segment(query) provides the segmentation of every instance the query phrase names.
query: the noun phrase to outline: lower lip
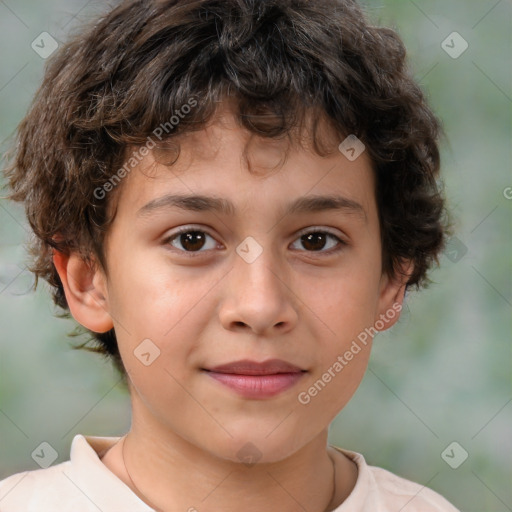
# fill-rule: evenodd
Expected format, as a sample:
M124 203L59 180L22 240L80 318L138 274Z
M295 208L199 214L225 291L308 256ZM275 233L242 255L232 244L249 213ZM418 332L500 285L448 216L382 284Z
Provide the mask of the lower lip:
M303 372L273 374L269 375L247 375L220 373L209 371L208 375L236 392L240 395L246 398L260 399L273 397L293 387L303 376Z

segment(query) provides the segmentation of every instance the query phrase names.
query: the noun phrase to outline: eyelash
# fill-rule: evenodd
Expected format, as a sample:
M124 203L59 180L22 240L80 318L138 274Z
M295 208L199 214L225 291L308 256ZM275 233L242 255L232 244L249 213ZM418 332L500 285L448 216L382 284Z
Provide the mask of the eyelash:
M333 233L327 230L315 229L311 229L309 230L305 230L300 232L295 240L298 240L302 237L309 234L325 234L334 239L338 242L338 247L333 249L316 251L303 251L312 254L320 254L331 255L344 249L348 244ZM188 226L180 229L164 240L164 245L171 245L171 242L180 237L182 234L194 232L205 234L214 239L214 237L202 229L195 228ZM199 257L209 250L189 251L177 249L173 247L174 251L185 254L189 257Z

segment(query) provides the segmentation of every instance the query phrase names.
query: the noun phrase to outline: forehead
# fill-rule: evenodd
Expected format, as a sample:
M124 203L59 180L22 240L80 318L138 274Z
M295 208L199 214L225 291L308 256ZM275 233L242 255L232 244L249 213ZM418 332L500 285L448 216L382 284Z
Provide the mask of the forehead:
M313 149L311 140L296 134L275 139L264 138L248 131L237 122L230 108L220 108L212 122L202 130L186 133L168 141L161 147L149 152L123 181L117 206L118 214L129 215L133 218L148 215L162 207L183 206L191 210L212 210L233 215L240 211L238 204L246 209L251 202L261 208L280 202L281 213L286 202L286 213L313 211L337 207L356 214L358 203L362 206L360 214L366 218L373 207L375 182L371 162L364 152L353 162L337 150L340 138L325 126L320 126L318 133L326 144L335 150L327 156L320 156ZM315 201L310 200L313 195L324 199Z

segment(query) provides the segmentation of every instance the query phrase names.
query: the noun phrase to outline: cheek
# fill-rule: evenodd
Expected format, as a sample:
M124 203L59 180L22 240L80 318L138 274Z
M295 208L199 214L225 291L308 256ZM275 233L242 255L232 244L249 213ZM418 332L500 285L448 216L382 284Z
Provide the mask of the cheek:
M371 346L371 342L362 343L357 341L345 345L342 350L334 351L326 364L319 368L299 390L297 397L297 412L300 418L309 423L309 428L320 430L331 423L341 410L348 404L362 381L367 367Z
M112 312L120 351L124 364L136 386L147 389L148 396L165 388L172 395L173 377L182 382L190 377L193 370L198 365L197 354L202 332L212 317L209 303L205 298L219 279L214 276L206 276L182 267L174 268L160 261L149 264L147 260L145 265L137 265L135 261L130 267L138 270L129 273L119 266L113 279ZM150 373L144 364L149 363Z
M361 331L373 324L377 309L379 288L379 275L370 266L360 265L355 265L340 270L336 273L330 275L321 282L311 283L301 294L307 298L303 301L318 319L316 323L322 330L322 338L328 340L330 346L342 349L347 340L355 338Z
M183 268L174 268L165 262L165 258L151 260L141 257L127 261L117 267L112 279L112 286L109 292L109 305L114 318L130 335L136 338L153 337L160 340L165 344L165 339L172 331L188 314L208 291L210 279L201 279L198 275L188 272Z
M356 264L340 269L337 275L332 275L324 283L317 283L317 287L310 287L306 297L312 324L317 326L314 335L316 339L315 359L316 363L311 375L301 388L298 402L307 412L329 422L349 401L359 385L364 375L370 355L373 323L375 318L378 292L379 274L363 260L359 260Z

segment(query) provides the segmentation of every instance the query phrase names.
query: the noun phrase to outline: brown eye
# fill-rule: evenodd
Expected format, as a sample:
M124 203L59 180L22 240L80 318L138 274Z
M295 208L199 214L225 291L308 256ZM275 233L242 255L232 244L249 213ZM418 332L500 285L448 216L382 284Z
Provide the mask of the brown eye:
M199 250L204 246L205 242L205 238L204 233L196 231L192 232L181 234L179 238L182 245L186 250L191 251L195 251Z
M166 239L165 243L169 244L180 252L205 252L200 250L204 248L208 249L212 249L216 247L215 240L208 234L199 230L188 229L177 233ZM208 238L212 240L209 247L208 245Z
M309 250L314 251L320 251L325 247L327 239L325 233L316 232L301 236L302 245Z
M323 231L311 231L300 236L296 243L300 241L300 245L308 252L312 252L331 253L341 249L343 245L347 245L342 240L335 235L331 233Z

